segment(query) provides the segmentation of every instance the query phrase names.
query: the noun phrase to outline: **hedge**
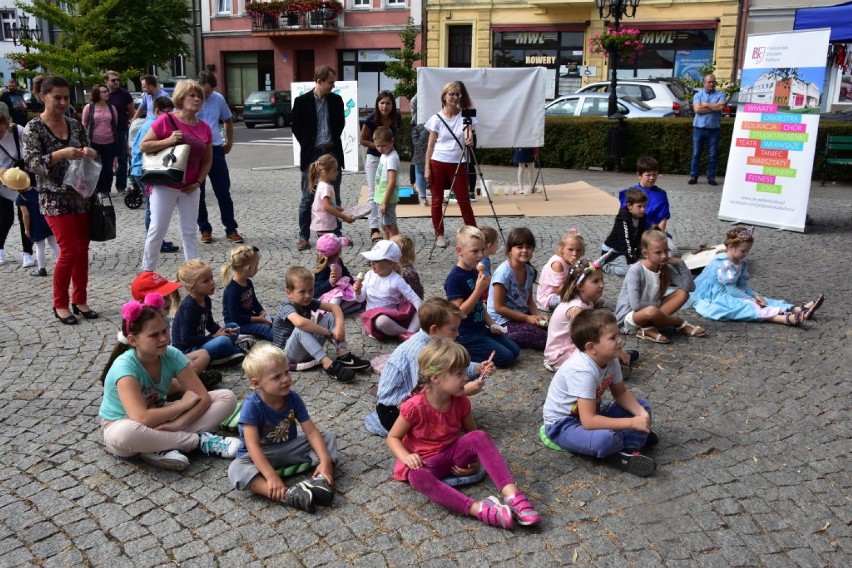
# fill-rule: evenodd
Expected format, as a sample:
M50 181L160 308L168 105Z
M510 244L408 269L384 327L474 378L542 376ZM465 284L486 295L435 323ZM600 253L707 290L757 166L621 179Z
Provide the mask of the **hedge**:
M616 125L613 120L595 117L547 117L545 121L545 142L541 155L543 166L580 170L594 168L614 169L616 164L608 155L608 132ZM669 174L689 175L692 147L692 131L691 120L675 118L659 119L625 120L627 135L626 149L620 164L623 170L631 172L638 157L652 155L660 162L660 171ZM821 120L819 127L812 180L821 179L824 162L825 142L828 134L852 136L852 122ZM512 166L512 149L477 148L476 156L480 164ZM735 119L723 119L722 123L718 170L723 173L726 169ZM406 116L398 134L397 147L403 159L410 159L410 123ZM833 167L830 178L837 181L852 181L852 168Z

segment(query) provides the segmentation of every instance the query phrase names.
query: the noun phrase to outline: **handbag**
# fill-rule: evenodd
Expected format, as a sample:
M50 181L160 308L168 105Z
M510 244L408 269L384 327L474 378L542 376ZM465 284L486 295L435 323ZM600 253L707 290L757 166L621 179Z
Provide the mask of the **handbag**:
M177 144L167 147L155 153L143 153L141 182L155 185L184 184L190 149L189 144ZM167 115L172 124L174 130L179 130L170 112Z
M89 235L90 241L101 242L112 240L116 238L116 214L110 195L95 194L90 200Z
M0 146L0 150L2 150L13 163L12 167L16 167L27 173L30 179L30 187L33 187L34 183L34 176L27 168L23 158L17 125L12 124L10 127L12 131L15 146L18 154L18 158L14 158L4 147Z

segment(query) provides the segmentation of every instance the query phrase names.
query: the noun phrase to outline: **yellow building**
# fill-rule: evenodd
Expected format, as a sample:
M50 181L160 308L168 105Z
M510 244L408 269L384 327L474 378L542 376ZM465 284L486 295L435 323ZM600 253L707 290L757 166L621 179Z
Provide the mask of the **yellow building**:
M442 67L511 67L542 66L548 69L548 99L570 93L586 83L608 79L607 62L603 55L589 53L589 40L606 27L593 0L533 0L525 1L489 0L426 0L426 35L427 65ZM700 0L640 0L635 17L622 19L621 27L641 30L645 49L632 64L619 61L618 78L642 78L681 76L707 62L714 64L720 79L735 79L733 67L738 45L739 2L735 0L704 1Z

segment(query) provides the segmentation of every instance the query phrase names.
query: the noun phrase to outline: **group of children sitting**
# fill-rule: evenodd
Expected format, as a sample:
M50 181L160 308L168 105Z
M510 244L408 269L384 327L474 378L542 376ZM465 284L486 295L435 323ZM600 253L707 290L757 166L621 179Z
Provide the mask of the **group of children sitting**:
M397 459L393 474L442 506L498 527L538 524L542 518L519 488L489 436L475 427L468 397L482 391L486 376L513 363L523 347L543 351L545 367L554 372L543 408L542 443L554 448L592 456L640 477L652 474L657 464L645 451L658 442L649 404L624 387L624 372L639 354L623 350L623 333L662 344L671 341L661 330L672 329L691 338L705 336L705 330L675 315L688 302L709 319L772 321L796 325L812 317L825 298L795 305L762 297L749 288L745 259L754 240L754 228L734 228L727 232L726 247L695 282L683 262L670 254L670 236L657 228L644 231L642 212L668 210L666 199L641 199L645 179L656 179L656 171L639 172L641 189L625 191L628 201L615 222L631 246L622 251L620 241L608 239L602 260L587 259L583 237L575 230L567 232L541 271L537 293L532 290L538 272L531 265L537 241L528 228L514 228L506 240L506 260L492 272L488 257L498 249L496 230L464 226L456 234L455 250L458 260L444 280L445 298L423 299L423 289L414 266L414 247L411 238L398 234L361 253L371 270L353 278L341 259L342 238L326 233L317 241L318 261L314 270L292 266L285 274L285 299L271 318L257 299L251 280L258 270L259 250L245 246L235 247L220 274L227 283L222 299L224 328L214 321L211 298L216 288L211 268L198 259L185 262L179 269L177 284L153 273L142 273L131 286L137 304L167 317L168 303L156 302L158 295L170 297L183 285L188 296L176 303L170 347L165 324L153 317L144 327L127 311L116 349L138 359L145 372L123 376L111 370L116 354L104 372L103 426L109 449L118 456L140 455L149 463L182 470L189 462L181 452L196 449L235 459L227 473L233 485L307 511L330 504L334 495L333 464L338 460L335 435L317 430L302 400L292 389L290 371L320 364L332 378L349 383L358 371L371 371L371 363L349 352L343 317L364 307L360 321L370 337L401 341L381 368L375 411L364 420L368 431L386 436L389 450ZM222 378L206 367L243 360L243 369L254 390L240 408L239 439L210 435L211 412L221 415L234 400L211 392L207 400L198 385L211 387ZM616 254L624 255L627 268L614 313L602 307L604 272ZM475 501L453 487L462 480L479 479L488 474L502 495ZM315 475L287 488L275 469L298 463L312 463ZM134 443L134 429L114 426L123 421L143 423L144 443ZM326 342L336 351L334 360L326 353ZM635 242L635 219L643 230ZM179 428L190 430L184 437L174 436ZM154 444L160 429L170 431ZM607 389L613 401L601 401ZM169 395L178 401L166 406Z

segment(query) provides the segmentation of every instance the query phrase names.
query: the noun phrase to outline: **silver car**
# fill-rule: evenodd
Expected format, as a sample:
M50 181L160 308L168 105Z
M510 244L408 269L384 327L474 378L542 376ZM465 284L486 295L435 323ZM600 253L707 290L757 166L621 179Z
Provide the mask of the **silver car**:
M677 82L658 79L618 79L616 92L619 97L623 95L639 100L653 108L664 109L673 111L675 116L684 117L692 116L691 105L686 95ZM610 81L600 81L584 86L576 92L580 93L609 93Z
M545 105L545 116L595 116L604 117L608 116L609 95L594 93L577 93L561 97ZM652 108L643 102L628 96L622 96L617 99L616 105L619 113L630 119L639 118L660 118L676 116L673 110L657 109Z

